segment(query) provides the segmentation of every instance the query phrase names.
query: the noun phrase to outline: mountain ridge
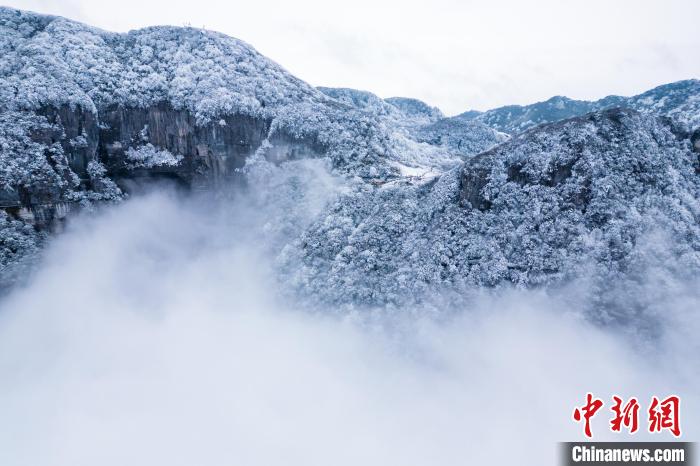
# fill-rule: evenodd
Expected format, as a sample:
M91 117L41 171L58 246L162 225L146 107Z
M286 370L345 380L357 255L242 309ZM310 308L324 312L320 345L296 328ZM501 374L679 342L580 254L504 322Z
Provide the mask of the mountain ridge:
M484 112L470 110L454 117L460 119L480 121L497 130L510 134L514 134L541 124L550 123L596 111L616 107L628 107L635 110L673 116L693 128L700 125L700 117L697 116L700 109L700 102L697 97L700 93L700 79L688 79L660 85L642 93L629 97L610 95L594 101L577 100L562 96L554 96L544 101L526 105L509 105L488 110Z

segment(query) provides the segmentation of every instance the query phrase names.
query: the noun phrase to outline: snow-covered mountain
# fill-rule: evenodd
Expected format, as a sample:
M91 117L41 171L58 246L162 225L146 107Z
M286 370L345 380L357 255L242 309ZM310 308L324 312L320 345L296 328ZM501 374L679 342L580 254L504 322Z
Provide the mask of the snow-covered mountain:
M417 141L445 148L466 157L480 153L507 140L509 135L495 130L479 121L467 121L453 117L440 119L433 123L421 126L415 130L414 137Z
M507 284L526 287L589 283L590 303L623 299L628 309L639 295L661 271L672 276L692 276L700 271L700 184L698 154L691 149L690 135L672 121L625 109L612 109L533 129L467 161L463 166L423 185L391 185L352 193L337 200L327 215L309 228L299 241L288 264L306 263L306 267L288 271L314 296L341 303L402 304L443 289L470 290ZM663 296L663 286L657 286L654 291ZM606 312L623 308L608 305Z
M282 289L308 301L345 306L398 306L408 303L463 298L475 292L507 286L568 290L585 280L587 297L597 319L622 321L632 312L654 313L676 277L696 276L700 269L700 82L693 80L670 84L631 98L610 97L591 103L558 97L527 107L516 106L447 118L438 109L416 99L381 97L353 89L315 88L299 80L243 42L218 33L191 28L155 27L115 35L66 19L1 8L0 15L0 129L0 281L8 286L36 263L44 245L71 212L119 202L155 179L170 179L187 191L218 192L230 185L245 186L268 216L259 240L268 242L280 275ZM665 278L653 293L636 293L659 275ZM639 305L623 307L615 303L622 299Z
M418 99L402 97L394 97L386 99L386 101L395 107L399 109L402 114L406 117L415 119L424 124L434 123L444 117L443 113L436 107L433 107Z
M456 117L464 120L479 121L497 130L510 134L521 132L537 125L554 122L578 116L594 111L617 107L625 107L648 113L671 116L691 127L697 127L700 123L700 80L692 79L660 86L633 97L609 96L596 101L580 101L561 96L555 96L546 101L524 106L512 105L489 110L485 112L469 111Z
M369 92L343 88L332 88L322 87L318 89L327 95L354 107L383 117L389 120L391 127L404 130L408 137L415 141L439 147L462 156L474 155L507 140L508 136L493 129L483 123L476 121L469 121L464 118L456 117L446 118L439 109L417 99L397 97L383 99Z
M92 163L92 172L100 171L97 164L124 175L132 168L128 154L145 147L143 154L156 154L151 145L174 155L159 159L160 171L196 183L209 179L209 174L224 178L242 166L246 158L258 149L276 159L316 154L330 157L336 167L352 168L353 172L365 176L386 176L390 174L383 161L394 157L392 143L382 129L377 112L360 111L326 95L293 76L243 42L214 32L191 28L155 27L122 34L109 33L63 18L40 15L4 8L0 12L0 52L4 58L0 72L0 99L4 112L15 112L16 118L38 118L31 125L55 125L60 146L74 175L85 181L80 187L71 179L58 195L67 196L66 190L96 190L87 167ZM181 160L177 165L163 162Z

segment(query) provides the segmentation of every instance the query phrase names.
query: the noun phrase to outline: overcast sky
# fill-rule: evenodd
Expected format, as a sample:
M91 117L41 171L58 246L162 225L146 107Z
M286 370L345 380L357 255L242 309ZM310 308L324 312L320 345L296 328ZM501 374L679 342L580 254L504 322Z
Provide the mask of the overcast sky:
M313 0L244 0L138 1L100 2L84 0L23 0L6 2L8 6L65 16L112 31L124 31L150 25L190 25L220 31L246 41L299 77L314 85L348 87L369 90L383 97L402 96L418 97L452 115L473 108L482 110L511 103L523 104L546 99L555 94L590 100L612 94L632 95L663 83L700 76L700 0L535 0L447 0L411 1L351 0L340 2Z

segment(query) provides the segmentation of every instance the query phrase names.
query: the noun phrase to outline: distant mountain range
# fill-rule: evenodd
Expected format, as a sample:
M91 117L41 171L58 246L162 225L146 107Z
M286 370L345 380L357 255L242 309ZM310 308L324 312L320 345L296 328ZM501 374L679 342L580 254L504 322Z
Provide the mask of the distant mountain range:
M629 97L609 96L596 101L580 101L561 96L555 96L545 101L523 106L515 105L506 106L482 112L468 111L455 118L472 121L479 121L497 130L510 134L514 134L538 125L550 123L596 111L617 107L625 107L645 113L652 113L672 116L690 126L698 126L700 122L700 80L692 79L660 86L636 96Z

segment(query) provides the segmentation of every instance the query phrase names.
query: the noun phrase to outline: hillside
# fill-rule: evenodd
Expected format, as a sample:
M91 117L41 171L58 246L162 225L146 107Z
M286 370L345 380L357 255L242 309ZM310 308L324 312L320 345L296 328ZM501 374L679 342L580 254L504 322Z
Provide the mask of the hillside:
M659 311L672 288L654 281L659 277L691 277L700 272L700 148L692 149L691 136L672 121L629 110L612 109L540 127L524 133L466 162L464 166L423 185L390 185L378 190L367 189L339 198L324 217L311 226L292 249L285 252L290 274L296 277L298 286L310 295L334 302L400 305L437 296L435 291L460 290L453 298L459 300L475 289L509 286L582 289L597 319L628 320L633 312ZM302 269L290 267L300 261L306 265Z

